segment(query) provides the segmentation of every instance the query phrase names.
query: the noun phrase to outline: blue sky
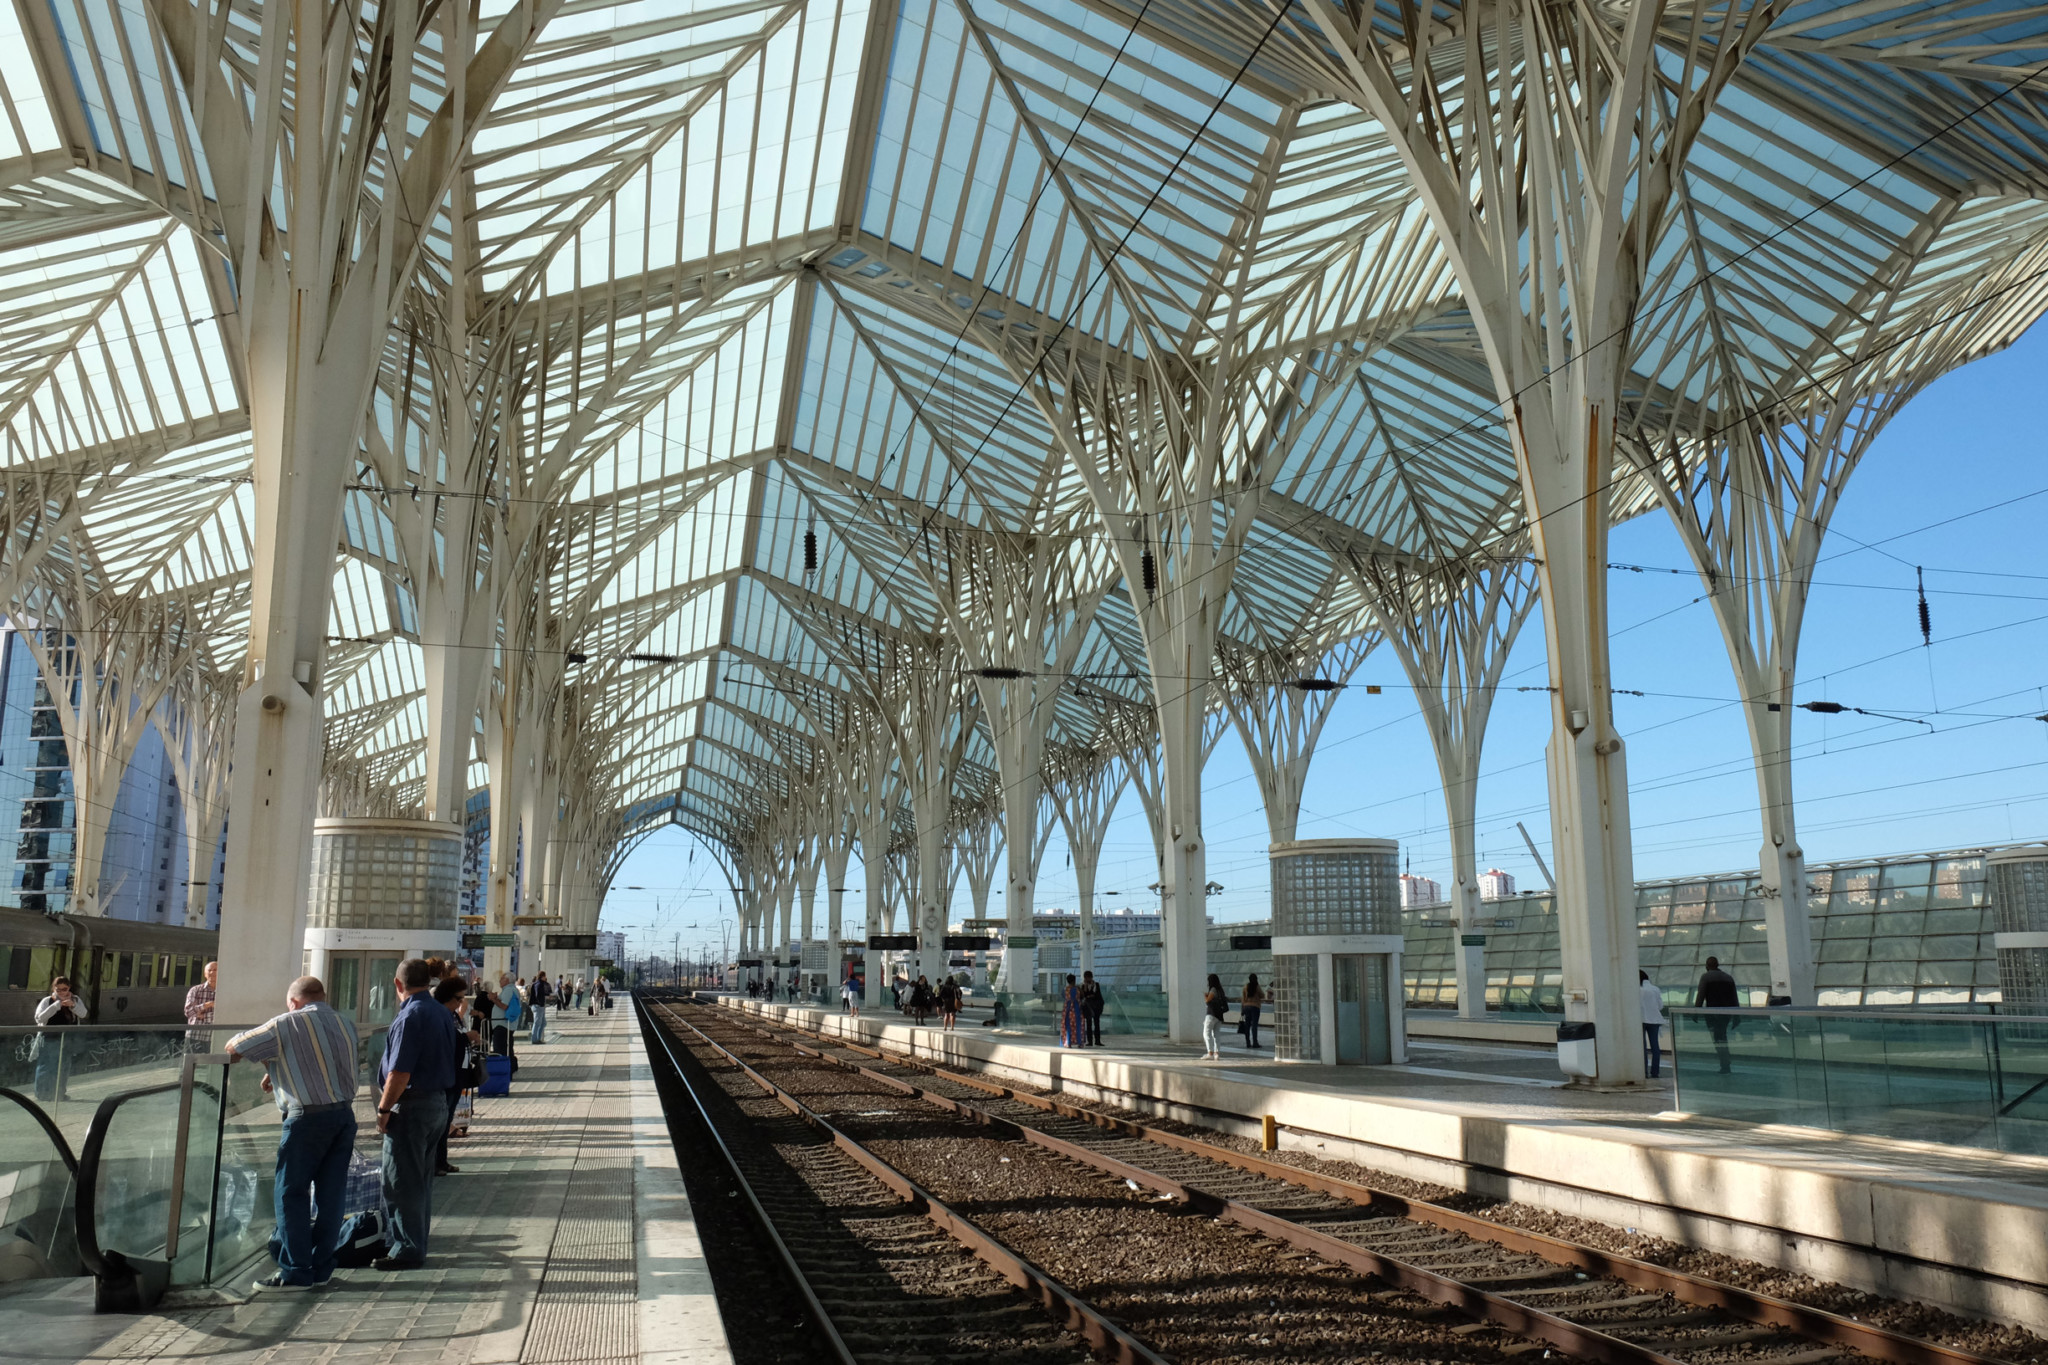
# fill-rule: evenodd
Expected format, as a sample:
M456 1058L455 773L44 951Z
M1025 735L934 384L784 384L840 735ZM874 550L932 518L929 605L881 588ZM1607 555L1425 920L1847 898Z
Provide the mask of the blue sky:
M2048 469L2039 406L2048 373L2048 328L2036 327L2015 346L1946 377L1895 417L1853 476L1822 553L1803 634L1798 699L1827 699L1924 723L1801 713L1795 734L1799 832L1810 862L2048 836L2048 724L2033 718L2048 713ZM1669 520L1660 511L1615 528L1609 561L1684 572L1611 573L1615 687L1645 692L1615 697L1617 722L1628 744L1636 874L1640 879L1755 867L1759 834L1755 786L1733 677L1713 617ZM1336 703L1306 784L1299 836L1397 838L1416 873L1445 879L1449 860L1443 803L1425 731L1390 650L1370 656ZM1547 694L1504 690L1493 710L1478 801L1480 862L1512 872L1524 887L1543 884L1514 826L1519 819L1549 858L1543 751L1548 735ZM635 928L665 950L674 932L716 943L716 919L733 915L724 879L690 836L672 828L648 839L629 858L603 914L604 928ZM1222 740L1205 774L1205 823L1218 920L1265 916L1267 826L1245 755L1233 734ZM1157 869L1140 803L1127 793L1106 840L1097 887L1105 905L1143 905ZM1077 895L1064 844L1056 834L1038 884L1039 907L1073 906ZM1540 615L1518 640L1505 685L1546 683ZM1914 568L1924 567L1933 627L1932 647L1921 647ZM972 913L963 881L953 914ZM849 929L862 898L847 897ZM847 885L862 886L857 861Z

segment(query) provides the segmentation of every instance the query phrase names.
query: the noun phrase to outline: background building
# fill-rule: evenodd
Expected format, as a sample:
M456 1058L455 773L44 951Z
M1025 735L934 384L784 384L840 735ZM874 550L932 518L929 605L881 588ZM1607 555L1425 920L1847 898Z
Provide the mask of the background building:
M1444 900L1439 882L1426 877L1404 873L1400 878L1400 904L1403 909L1413 906L1436 904Z
M56 914L74 910L76 801L62 725L36 659L17 629L0 617L0 867L6 868L0 906ZM170 756L157 728L145 728L127 765L108 824L101 865L106 917L184 925L189 870L183 806ZM220 882L224 864L219 859L199 874L208 880L205 928L218 928Z
M1495 868L1490 868L1479 877L1480 892L1482 899L1498 899L1513 896L1516 892L1515 878L1510 874Z

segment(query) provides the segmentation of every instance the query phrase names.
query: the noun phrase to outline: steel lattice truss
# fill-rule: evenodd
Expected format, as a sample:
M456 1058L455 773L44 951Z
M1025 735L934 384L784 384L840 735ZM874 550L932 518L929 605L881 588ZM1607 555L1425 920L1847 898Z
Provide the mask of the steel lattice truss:
M309 3L353 77L321 111L290 107L275 0L21 0L0 33L0 477L6 613L77 641L125 691L75 738L118 754L129 705L175 712L180 755L215 749L250 637L252 374L237 262L261 229L289 236L293 270L373 264L396 322L374 332L369 418L342 509L324 673L328 800L335 810L418 810L439 729L478 788L504 745L543 753L552 801L612 863L637 831L673 820L720 844L739 875L804 838L971 827L1002 812L1006 763L1034 762L1057 782L1147 745L1161 689L1185 682L1147 650L1153 583L1212 578L1219 677L1256 692L1317 671L1333 648L1369 645L1393 602L1528 551L1522 483L1469 304L1399 148L1360 101L1359 50L1442 65L1416 118L1477 147L1456 54L1502 38L1450 4L1152 2L900 0L900 4L487 0L473 18L436 3ZM2048 302L2048 11L2020 1L1670 4L1644 106L1677 120L1696 73L1739 55L1668 190L1627 345L1615 518L1665 507L1713 540L1733 430L1812 432L1818 408L1887 412L1942 372L2010 342ZM280 147L267 176L297 186L290 217L258 230L244 175L218 149ZM1046 714L1038 750L1001 751L1031 680ZM904 794L881 811L847 813L863 774L894 769ZM312 112L328 130L317 200L293 131ZM1539 6L1614 25L1624 4ZM878 733L925 728L877 757Z

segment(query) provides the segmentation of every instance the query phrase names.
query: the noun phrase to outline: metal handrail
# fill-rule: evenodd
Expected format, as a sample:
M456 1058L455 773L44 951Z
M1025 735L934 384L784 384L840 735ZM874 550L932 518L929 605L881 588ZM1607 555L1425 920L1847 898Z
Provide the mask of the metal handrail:
M148 1308L168 1280L170 1266L177 1254L178 1230L182 1212L193 1092L204 1089L224 1105L224 1092L197 1079L196 1070L202 1064L227 1064L226 1054L197 1054L186 1057L179 1080L127 1091L102 1100L96 1108L74 1168L74 1227L81 1264L96 1278L96 1306L102 1311L138 1311ZM101 1248L97 1236L97 1189L99 1168L112 1119L122 1105L137 1099L173 1091L180 1093L171 1183L167 1199L169 1222L161 1267L140 1265L121 1251Z
M27 1111L45 1131L65 1163L68 1172L75 1178L79 1161L72 1151L66 1138L39 1104L11 1088L0 1087L0 1099L11 1100Z
M67 1033L117 1032L121 1033L186 1032L203 1029L222 1029L237 1033L256 1026L212 1023L190 1024L179 1022L156 1023L109 1023L0 1025L0 1035L22 1035L60 1031Z
M180 1080L124 1092L101 1101L95 1111L79 1156L74 1198L74 1218L81 1262L98 1279L104 1281L134 1273L120 1252L105 1253L98 1245L96 1225L96 1189L101 1157L112 1117L124 1103L151 1095L184 1089L184 1083ZM110 1254L119 1260L108 1261Z
M1914 1011L1868 1010L1844 1007L1807 1007L1773 1006L1718 1007L1665 1005L1666 1015L1677 1014L1739 1018L1773 1019L1791 1017L1892 1022L1914 1022L1937 1023L1955 1026L1966 1025L2048 1023L2048 1016L2015 1014L1948 1014Z

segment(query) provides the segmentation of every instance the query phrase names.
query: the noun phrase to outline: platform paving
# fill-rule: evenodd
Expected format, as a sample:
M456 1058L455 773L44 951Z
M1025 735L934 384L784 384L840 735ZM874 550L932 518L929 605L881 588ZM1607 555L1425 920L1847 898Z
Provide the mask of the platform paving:
M91 1313L89 1280L23 1285L0 1297L0 1355L11 1362L208 1360L223 1365L329 1365L720 1365L732 1358L630 1002L624 998L606 1015L561 1014L546 1045L519 1045L521 1070L510 1096L480 1101L469 1137L450 1145L460 1172L438 1181L428 1267L418 1272L342 1271L325 1291L117 1317ZM271 1268L266 1259L223 1284L234 1291ZM364 1151L375 1150L368 1097L364 1097Z

